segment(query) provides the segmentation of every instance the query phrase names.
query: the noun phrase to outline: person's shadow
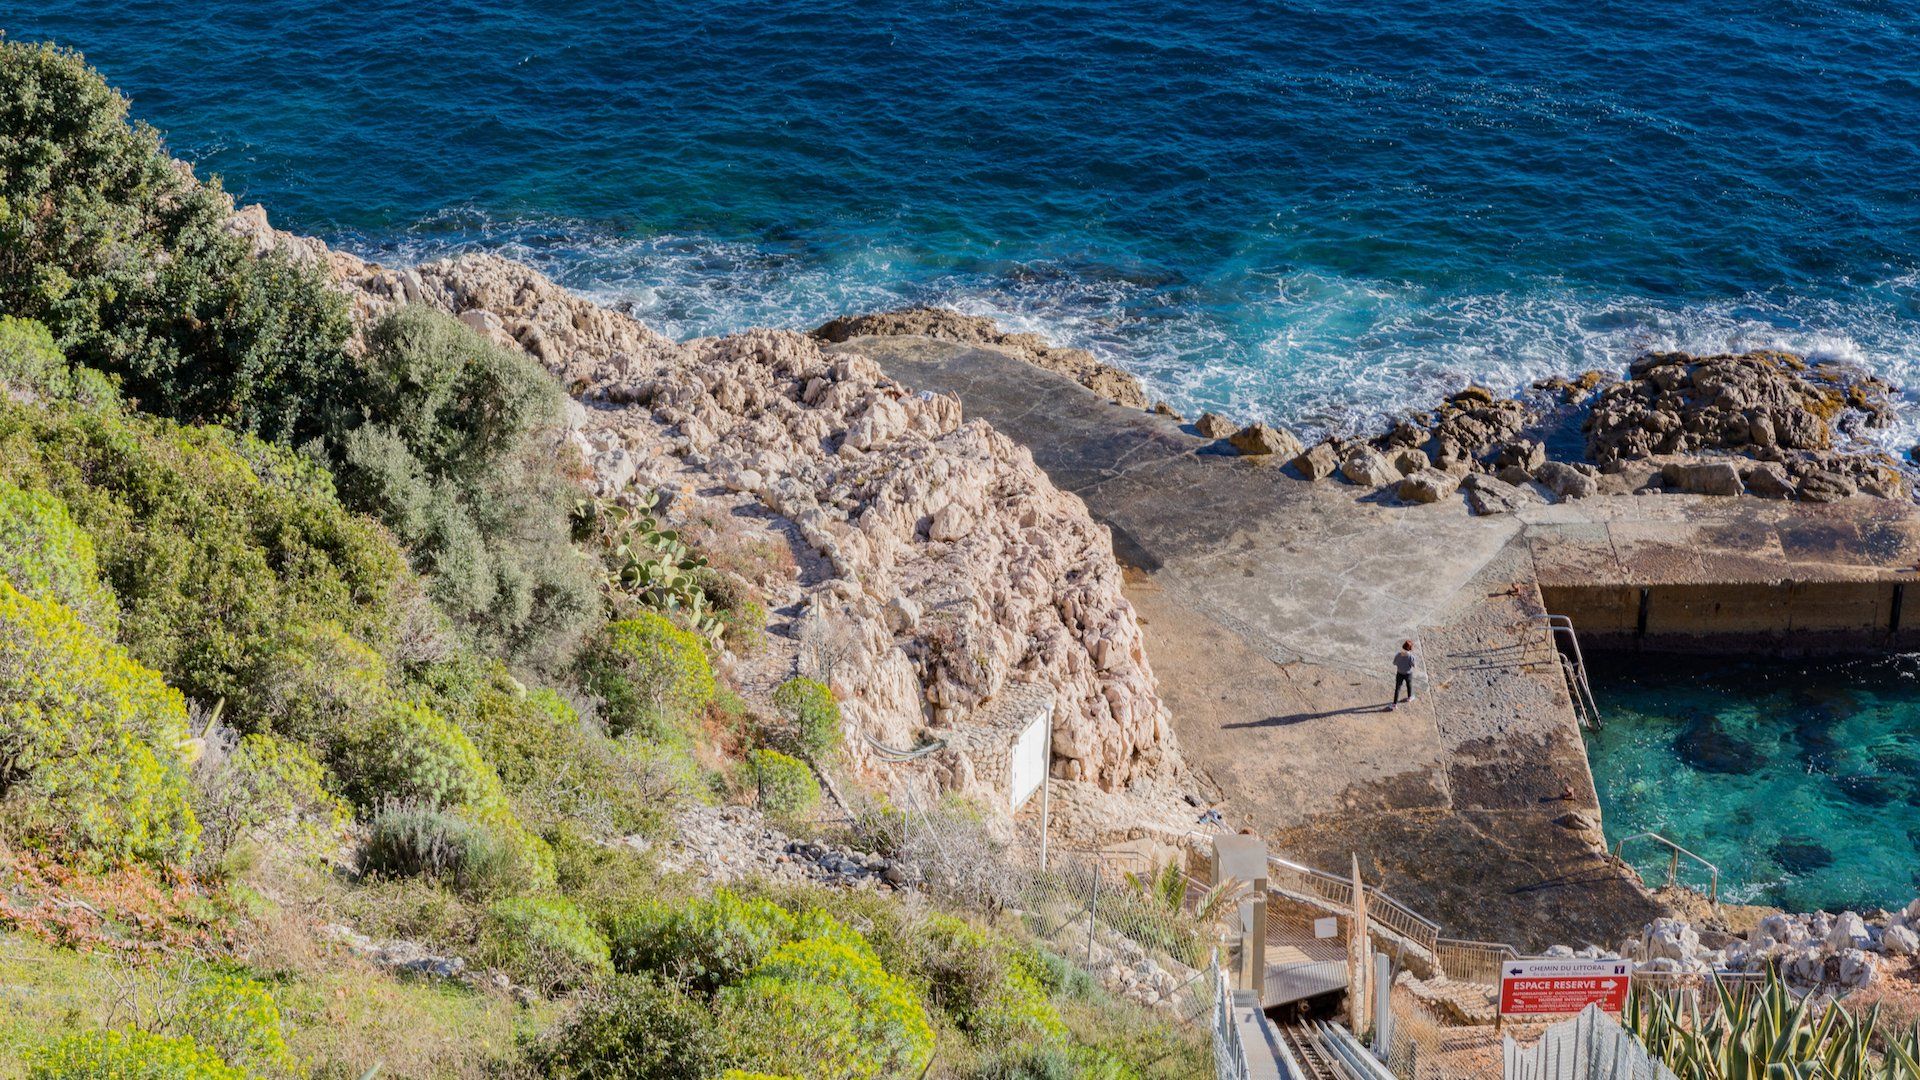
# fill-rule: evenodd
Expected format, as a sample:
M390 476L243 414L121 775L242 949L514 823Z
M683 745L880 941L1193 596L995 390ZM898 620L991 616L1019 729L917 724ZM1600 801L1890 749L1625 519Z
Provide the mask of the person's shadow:
M1393 711L1393 706L1389 704L1358 706L1312 713L1302 713L1271 717L1261 720L1224 724L1222 730L1279 727L1291 726L1311 721L1345 715L1353 715Z

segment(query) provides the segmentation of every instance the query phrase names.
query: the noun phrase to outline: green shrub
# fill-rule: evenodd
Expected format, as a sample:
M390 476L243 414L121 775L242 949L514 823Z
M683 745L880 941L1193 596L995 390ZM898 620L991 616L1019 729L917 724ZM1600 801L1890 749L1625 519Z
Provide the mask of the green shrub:
M801 1075L813 1080L871 1080L883 1076L917 1076L919 1070L886 1072L881 1061L885 1048L863 1046L861 1017L857 1003L834 985L756 977L727 992L720 1003L721 1023L732 1029L740 1049L734 1060L751 1072Z
M501 900L488 908L487 925L481 937L480 953L486 963L506 970L518 982L533 985L548 993L578 988L610 973L611 961L608 944L570 900L558 897L523 898Z
M348 327L344 300L330 287L321 268L296 264L279 253L256 259L247 240L229 231L230 202L215 184L201 185L175 166L151 128L127 121L127 104L77 54L48 45L0 42L0 309L42 321L74 360L122 375L126 391L147 409L188 420L219 422L287 443L317 433L320 405L338 394L328 388L341 375Z
M627 973L658 973L706 996L741 979L768 954L796 935L796 918L770 901L744 898L727 889L717 889L710 898L692 900L678 906L645 901L609 920L606 930L615 969Z
M585 722L565 700L551 689L526 690L497 664L475 682L481 687L459 719L486 759L494 765L523 818L543 829L566 821L601 834L625 835L658 827L673 784Z
M575 493L546 437L561 420L564 395L554 380L527 355L499 347L442 312L411 305L386 316L367 333L367 352L352 366L352 386L329 442L348 502L375 514L407 542L442 608L482 646L538 665L570 658L583 632L601 609L598 579L589 560L571 542L570 510Z
M374 713L389 697L387 664L379 654L335 621L291 625L270 645L263 643L253 667L242 675L236 695L229 699L229 712L244 729L276 732L330 754L338 749L353 720Z
M764 1051L743 1063L772 1072L787 1072L810 1076L883 1077L917 1074L931 1056L935 1035L912 985L885 971L869 946L851 931L792 942L772 951L743 984L726 992L728 1013L751 1020L761 1033L787 1032L785 1039L747 1038L744 1045Z
M29 1080L248 1080L246 1073L223 1062L217 1055L186 1038L161 1036L136 1030L111 1030L79 1033L55 1040L29 1055L26 1075Z
M348 816L347 807L327 789L327 771L306 747L269 734L245 735L221 761L205 759L195 767L192 806L201 827L201 860L216 867L236 844L272 832L286 839L305 840L342 824Z
M189 856L200 830L188 802L188 783L177 746L187 737L185 704L180 694L60 604L31 599L0 580L0 790L35 841L79 851L102 861L129 857L178 862Z
M926 981L934 1003L953 1018L966 1031L987 1042L1001 1044L1062 1037L1066 1030L1045 986L1035 973L1029 959L1005 940L951 915L934 913L917 928L915 972Z
M1137 1074L1116 1058L1096 1048L1062 1045L1055 1042L1014 1046L999 1050L968 1074L968 1080L1132 1080Z
M818 805L822 793L811 769L805 762L773 750L754 750L749 755L749 762L763 812L777 818L795 818L810 812Z
M709 567L701 567L696 574L696 579L707 600L707 606L715 612L721 626L723 639L731 650L742 655L756 652L765 641L768 613L757 590L737 574Z
M241 701L286 644L288 628L334 623L345 634L378 650L389 643L410 578L400 551L382 527L343 510L324 471L297 455L215 428L184 428L156 419L28 406L0 399L0 476L24 489L47 492L63 501L73 521L93 538L101 570L120 602L120 638L136 659L167 674L172 684L196 699ZM237 727L256 727L252 713L230 712Z
M0 579L9 581L26 596L63 603L105 636L112 637L119 623L115 598L101 580L92 539L74 524L63 502L48 494L26 492L0 479Z
M528 835L511 819L488 821L422 804L396 803L379 809L368 824L368 835L358 857L361 873L384 878L424 877L441 881L470 896L486 896L530 891L550 886L553 880L551 855L539 839Z
M582 655L579 671L584 685L604 702L601 716L615 735L632 732L648 739L667 740L683 736L687 723L715 696L716 684L703 643L697 635L679 628L658 614L644 612L607 625Z
M711 1080L729 1061L729 1035L704 1003L673 982L654 976L614 976L603 994L586 1000L568 1022L530 1056L538 1074L561 1080Z
M0 315L0 393L32 401L69 401L85 407L105 407L118 405L118 392L109 378L94 370L70 364L45 326L33 320Z
M287 1045L281 1011L268 989L257 981L240 974L222 973L198 981L187 994L174 1024L179 1033L218 1053L225 1061L258 1077L293 1077L305 1074L304 1065Z
M391 699L349 730L333 763L347 797L357 805L368 808L394 799L450 808L471 807L480 810L500 810L506 804L499 778L464 732L423 703Z
M795 676L782 683L773 693L772 702L786 724L779 741L799 756L817 760L838 748L842 738L840 709L832 691L821 682Z

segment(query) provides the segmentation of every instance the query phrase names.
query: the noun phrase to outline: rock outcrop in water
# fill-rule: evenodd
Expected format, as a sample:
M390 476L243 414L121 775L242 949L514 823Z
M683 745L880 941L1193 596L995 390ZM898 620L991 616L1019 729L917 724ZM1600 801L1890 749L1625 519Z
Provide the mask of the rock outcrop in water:
M530 268L492 255L471 254L405 269L388 269L270 229L252 208L235 219L261 245L276 244L327 264L352 301L358 326L403 303L427 303L540 360L583 403L570 433L603 495L639 488L668 492L676 519L753 520L802 549L793 581L764 583L786 616L772 656L739 673L744 682L778 682L795 666L830 683L841 697L855 762L877 765L863 735L895 748L950 735L1020 688L1036 689L1054 704L1053 772L1111 793L1146 793L1120 820L1077 815L1088 829L1105 836L1150 824L1154 796L1184 774L1107 531L1093 523L1079 499L1056 489L1026 451L981 421L965 422L956 398L907 392L864 356L826 354L814 337L764 329L678 344L628 316L573 295ZM981 762L958 750L934 756L930 779L941 789L983 796Z
M1292 464L1305 479L1318 480L1333 472L1362 487L1394 487L1405 501L1427 502L1444 496L1428 469L1461 478L1483 474L1555 499L1666 491L1711 495L1740 495L1823 502L1861 494L1892 499L1909 497L1911 487L1899 463L1883 453L1842 450L1851 435L1892 422L1892 387L1878 378L1840 365L1813 365L1789 353L1763 351L1706 356L1654 352L1636 359L1621 380L1596 372L1538 382L1529 394L1503 399L1482 387L1468 387L1431 410L1404 417L1375 438L1330 440L1300 454ZM1584 453L1578 460L1548 458L1547 433L1576 423L1584 436ZM1501 513L1525 504L1476 484L1462 484L1476 513ZM1215 415L1215 427L1231 425Z
M1152 404L1136 377L1101 361L1088 350L1053 346L1036 334L1003 332L990 317L965 315L949 309L923 307L839 318L812 330L812 336L824 342L839 343L861 336L922 336L960 342L991 345L1005 349L1040 367L1065 374L1097 394L1122 405L1144 410Z

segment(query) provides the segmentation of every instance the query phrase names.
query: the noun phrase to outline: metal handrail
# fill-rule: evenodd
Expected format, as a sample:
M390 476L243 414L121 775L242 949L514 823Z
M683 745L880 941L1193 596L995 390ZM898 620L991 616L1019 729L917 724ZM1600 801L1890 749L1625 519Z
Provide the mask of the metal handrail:
M1442 973L1453 981L1497 985L1500 966L1507 960L1518 959L1518 952L1512 945L1505 943L1442 938L1437 942L1434 952Z
M895 763L917 760L947 747L947 740L938 738L927 744L908 750L903 750L885 745L869 735L864 735L865 740L870 747L883 758Z
M1348 908L1354 903L1351 880L1270 855L1268 866L1286 871L1285 875L1269 875L1269 887L1278 891ZM1378 904L1377 910L1370 907L1370 918L1431 952L1439 937L1440 926L1373 885L1364 887L1370 904Z
M1710 901L1717 910L1719 906L1718 887L1720 871L1717 865L1660 834L1653 832L1642 832L1621 839L1615 847L1615 857L1624 861L1623 850L1628 842L1640 840L1651 840L1663 845L1671 850L1667 881L1669 888L1678 885L1679 860L1683 855L1707 868L1710 873Z
M1576 699L1584 693L1585 707L1591 716L1593 727L1597 730L1601 723L1600 711L1589 681L1581 647L1570 616L1548 613L1536 617L1547 622L1551 633L1565 635L1572 649L1576 676L1574 688Z

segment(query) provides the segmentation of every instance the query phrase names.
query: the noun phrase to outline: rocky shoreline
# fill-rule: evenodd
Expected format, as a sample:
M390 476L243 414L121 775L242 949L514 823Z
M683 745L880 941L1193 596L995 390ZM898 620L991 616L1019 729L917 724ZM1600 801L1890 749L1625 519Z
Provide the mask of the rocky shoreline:
M1531 503L1614 494L1680 493L1828 502L1856 495L1909 500L1913 490L1902 465L1884 452L1841 449L1849 437L1892 422L1892 387L1876 377L1835 365L1812 365L1790 353L1765 351L1707 356L1655 352L1636 358L1619 379L1598 371L1538 382L1528 394L1502 399L1483 387L1468 387L1434 408L1402 418L1374 438L1329 440L1307 448L1294 435L1259 423L1242 428L1215 414L1202 415L1195 430L1244 454L1272 459L1310 481L1336 477L1362 487L1388 489L1402 502L1431 503L1460 492L1476 514L1505 513Z
M1079 350L1054 349L1031 335L1006 335L987 319L925 309L834 320L809 335L761 330L676 344L627 316L571 295L529 268L493 256L471 255L405 269L384 268L271 229L256 207L234 219L256 241L323 261L355 307L357 325L400 303L428 303L541 360L580 402L567 437L604 495L639 489L665 492L676 520L728 520L792 544L795 567L758 581L777 614L767 651L734 659L733 676L751 692L798 670L824 678L843 698L854 762L870 779L931 798L950 793L989 797L980 760L952 747L913 771L886 765L866 741L899 748L956 735L1010 693L1036 687L1055 701L1056 825L1086 843L1144 838L1178 846L1193 818L1195 778L1182 760L1106 530L1034 465L1031 454L944 395L907 392L856 350L861 336L917 336L993 347L1133 409L1149 409L1139 383ZM1543 383L1512 399L1472 387L1369 438L1304 443L1283 429L1204 415L1193 426L1204 439L1312 482L1341 480L1403 505L1460 497L1478 515L1591 496L1677 492L1822 502L1854 495L1910 499L1907 476L1889 456L1839 450L1854 433L1886 423L1892 389L1875 378L1776 352L1702 357L1650 353L1616 379L1597 372ZM1784 956L1809 981L1856 986L1873 964L1825 947L1815 916L1783 916L1807 932L1738 944L1726 933L1651 925L1636 948L1648 963L1683 974ZM1911 931L1906 915L1866 921L1871 955L1897 956ZM854 342L854 351L822 352L820 342Z

